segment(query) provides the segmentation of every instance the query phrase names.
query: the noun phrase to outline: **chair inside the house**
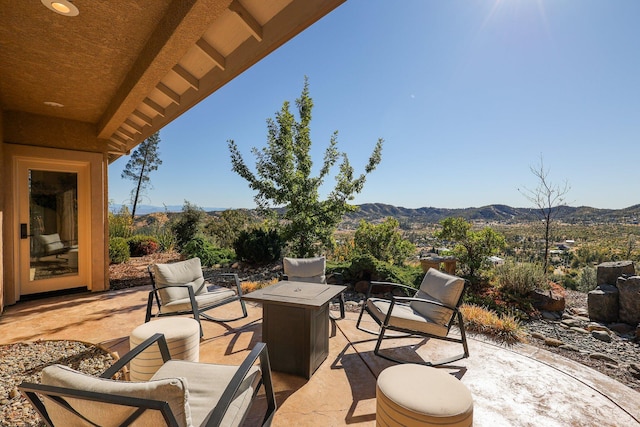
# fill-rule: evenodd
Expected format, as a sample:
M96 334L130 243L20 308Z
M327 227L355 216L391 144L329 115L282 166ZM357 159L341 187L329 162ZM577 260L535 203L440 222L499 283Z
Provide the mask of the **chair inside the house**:
M18 387L34 407L48 426L162 426L237 426L242 425L260 388L264 387L264 397L268 406L261 425L267 426L271 423L276 407L266 343L258 343L239 366L191 362L172 359L163 334L155 334L118 360L99 377L84 374L66 366L57 364L43 368L41 384L23 383ZM165 362L149 381L133 382L111 379L145 349L157 343Z
M284 273L283 280L313 283L327 284L326 267L326 261L325 257L297 258L283 257L283 267ZM338 317L331 314L331 318L335 320L340 319L344 319L345 315L345 305L342 292L337 298L341 315ZM336 284L342 284L342 276L337 274L333 276L337 279Z
M436 361L424 361L423 365L434 366L446 364L468 357L469 353L465 334L463 318L459 308L461 304L466 286L466 280L432 268L427 271L417 292L414 288L400 284L372 281L369 286L366 297L356 324L357 329L378 335L374 353L379 356L398 363L417 363L393 355L393 349L381 349L381 344L385 338L421 337L458 343L463 347L462 353ZM365 328L361 324L365 311L380 327L376 332ZM391 289L391 299L373 297L373 290L380 287ZM456 323L460 336L452 334L451 327Z
M45 256L58 255L65 254L71 250L72 246L68 245L66 242L62 241L60 235L57 233L50 234L41 234L36 236L37 239L41 247L41 256Z
M208 283L204 277L200 259L196 257L187 260L169 264L153 264L148 267L152 285L148 298L145 322L149 322L152 317L191 314L199 323L201 318L218 322L227 322L247 317L247 313L238 276L234 273L219 273L220 280L231 280L232 287ZM233 302L239 303L242 314L234 317L226 318L214 317L206 312ZM154 300L158 310L153 314ZM203 334L200 324L201 337Z

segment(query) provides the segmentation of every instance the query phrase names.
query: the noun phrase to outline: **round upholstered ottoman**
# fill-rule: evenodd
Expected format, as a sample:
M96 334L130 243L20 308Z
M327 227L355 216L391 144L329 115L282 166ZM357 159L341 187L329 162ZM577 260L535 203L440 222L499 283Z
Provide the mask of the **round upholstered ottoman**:
M172 359L177 359L198 362L199 358L200 326L194 318L178 317L159 319L145 323L135 328L130 335L130 345L131 349L158 332L164 334ZM147 381L164 364L158 345L154 344L132 360L130 364L130 381Z
M414 364L401 364L382 370L377 380L376 393L376 426L447 426L466 427L473 425L473 403L471 394L467 387L454 377L444 371L435 368Z

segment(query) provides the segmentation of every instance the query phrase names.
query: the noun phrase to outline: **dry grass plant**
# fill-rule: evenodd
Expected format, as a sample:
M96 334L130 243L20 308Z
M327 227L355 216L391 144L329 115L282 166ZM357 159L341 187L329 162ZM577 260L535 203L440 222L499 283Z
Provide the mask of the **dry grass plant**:
M472 332L476 332L490 337L501 343L510 344L514 344L518 342L525 342L525 334L520 324L515 317L507 315L499 315L495 312L476 305L463 304L460 308L464 319L466 329Z
M243 294L249 293L256 290L272 285L278 282L279 280L278 278L274 278L267 281L245 281L241 283L241 287Z

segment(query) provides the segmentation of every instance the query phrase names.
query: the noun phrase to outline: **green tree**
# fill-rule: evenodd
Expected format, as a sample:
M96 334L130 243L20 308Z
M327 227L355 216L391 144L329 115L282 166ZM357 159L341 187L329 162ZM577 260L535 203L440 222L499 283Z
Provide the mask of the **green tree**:
M185 201L183 207L182 212L178 218L172 223L171 228L172 231L176 237L176 243L180 251L182 251L188 243L198 235L201 231L205 215L205 213L202 209L187 201Z
M228 209L213 217L205 226L205 232L216 240L219 246L223 248L233 248L234 242L242 231L245 231L257 223L257 219L252 216L247 209Z
M472 230L472 224L461 218L447 218L440 222L442 229L435 233L435 237L440 239L452 241L456 243L454 252L460 263L468 269L469 278L472 280L478 279L477 274L480 269L489 265L488 257L498 254L507 245L503 235L495 231L491 227L486 227L481 230L477 231Z
M141 143L132 154L121 175L123 179L133 180L136 184L131 193L132 208L131 219L135 218L136 209L150 183L149 173L157 169L163 162L159 157L158 146L160 139L159 132L156 132Z
M354 245L360 253L370 254L379 260L391 263L397 265L402 265L405 260L414 253L416 249L414 244L403 238L399 230L399 222L395 218L387 217L384 222L377 225L361 220L354 236Z
M309 93L308 80L306 76L302 95L296 100L300 121L296 120L289 110L289 102L286 100L274 119L267 119L268 137L267 146L259 150L254 147L252 152L256 158L256 174L248 168L234 141L228 140L231 157L232 169L249 182L249 187L258 192L254 197L258 210L265 214L275 214L274 207L283 207L281 237L289 244L292 255L301 257L315 255L318 242L328 247L333 247L333 233L345 213L353 211L357 208L349 203L362 189L367 175L374 170L381 160L382 139L378 140L365 168L365 172L356 178L346 154L337 150L337 131L333 133L324 155L324 160L317 176L312 176L310 125L313 103ZM336 177L336 184L325 200L320 200L319 190L334 166L341 159Z

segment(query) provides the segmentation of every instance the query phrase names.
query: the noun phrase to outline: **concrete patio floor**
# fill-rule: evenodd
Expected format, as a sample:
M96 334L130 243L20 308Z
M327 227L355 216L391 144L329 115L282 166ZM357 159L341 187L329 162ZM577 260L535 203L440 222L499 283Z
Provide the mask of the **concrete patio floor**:
M494 344L476 336L470 336L469 341L470 357L443 369L459 378L471 391L474 401L474 426L640 426L640 394L624 385L594 370L535 347L523 345L508 348ZM394 364L374 355L375 337L355 328L357 313L347 313L346 319L331 322L330 354L310 380L273 371L278 408L273 426L375 426L375 383L380 371ZM149 287L141 287L122 291L74 294L24 302L8 307L0 318L0 344L39 340L70 339L99 344L122 355L128 350L128 336L133 329L143 322ZM261 337L261 306L248 302L249 317L225 324L203 321L204 335L200 348L200 361L239 364ZM461 350L452 344L418 339L396 339L383 345L402 357L412 360L420 357L426 360ZM256 425L262 414L264 401L259 399L245 425ZM235 304L218 309L230 313L240 308Z

